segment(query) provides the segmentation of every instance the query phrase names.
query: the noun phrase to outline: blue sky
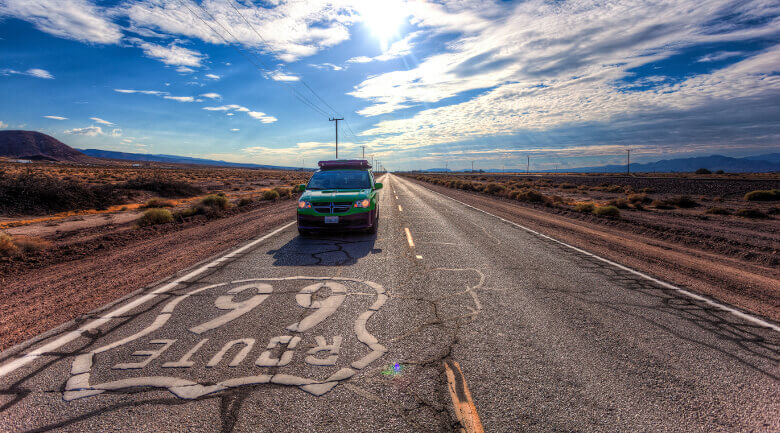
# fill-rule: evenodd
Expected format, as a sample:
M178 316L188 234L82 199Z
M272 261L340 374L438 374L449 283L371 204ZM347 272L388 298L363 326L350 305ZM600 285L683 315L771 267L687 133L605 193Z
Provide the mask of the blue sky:
M629 147L636 162L716 153L737 156L774 152L780 145L780 5L768 0L658 1L488 1L362 0L254 1L244 0L0 0L0 117L0 128L40 130L74 147L193 156L243 162L312 166L316 160L334 157L334 127L328 116L346 117L339 130L340 157L358 156L362 146L391 169L442 167L524 167L529 154L535 168L572 167L622 162Z

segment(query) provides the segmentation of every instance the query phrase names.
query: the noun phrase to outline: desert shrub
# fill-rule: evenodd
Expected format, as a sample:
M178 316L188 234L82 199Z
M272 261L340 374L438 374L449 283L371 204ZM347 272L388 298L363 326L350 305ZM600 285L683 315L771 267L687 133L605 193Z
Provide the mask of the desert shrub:
M50 247L51 246L50 242L40 238L25 236L13 236L13 242L20 251L24 254L32 254L40 252Z
M243 207L251 204L254 201L250 198L240 198L242 199L238 200L237 204L239 207Z
M586 202L584 203L579 203L575 205L574 209L578 212L589 213L593 212L595 208L595 203Z
M484 186L483 191L484 192L488 194L496 194L501 192L504 191L505 187L496 183L491 182Z
M643 193L640 193L636 194L631 194L627 197L628 201L634 204L640 203L644 204L651 203L652 199L647 196L647 195Z
M610 192L623 192L624 188L623 186L619 185L612 185L605 187L605 191Z
M173 213L173 217L177 220L181 220L184 218L192 217L193 216L204 213L206 208L199 206L194 206L196 207L191 207L177 211Z
M18 254L19 250L15 243L13 242L13 238L9 235L5 233L0 232L0 256L7 257L14 256Z
M620 198L622 199L614 199L609 201L607 205L613 206L620 209L627 209L629 208L629 204L628 200L624 199Z
M564 201L563 197L557 195L553 195L549 197L550 201L554 203L563 203Z
M292 188L284 187L275 187L274 190L278 193L280 198L287 198L292 197L293 193L293 189Z
M743 208L745 209L740 209L735 212L735 215L742 217L756 219L760 219L769 217L765 213L757 209L749 208Z
M153 208L145 211L141 218L138 219L137 224L142 227L172 222L174 220L173 215L169 210L161 208Z
M679 208L691 208L695 207L699 205L696 201L691 198L687 196L679 196L666 200L666 203L670 205L675 206Z
M561 189L573 189L577 188L577 185L570 183L561 183L561 184L557 186Z
M267 190L265 191L264 191L262 196L263 200L276 200L280 198L280 195L278 191L274 190Z
M651 188L647 188L647 187L639 190L639 192L647 194L650 194L655 192L655 190Z
M640 211L644 210L644 205L640 203L633 203L633 206L635 210L639 210Z
M534 203L541 203L546 201L546 197L542 194L535 190L529 189L524 189L519 191L515 198L516 200Z
M199 203L204 206L209 207L216 209L223 210L227 209L229 204L227 198L223 195L216 194L212 195L209 195L203 198Z
M724 215L730 215L731 211L725 208L719 207L713 207L706 210L705 213L709 214Z
M655 208L658 209L673 209L673 206L672 206L665 201L659 200L653 200L650 205Z
M703 175L708 174L712 174L712 172L708 169L704 168L700 168L695 171L695 174Z
M175 207L176 203L170 200L163 199L159 198L152 198L145 203L142 207L145 208L156 208L171 207Z
M592 212L596 215L600 216L615 217L620 217L620 210L616 207L611 205L606 206L597 206Z
M780 200L780 190L774 189L770 190L755 190L747 193L743 198L747 201L771 201Z
M188 197L198 195L203 192L200 188L185 182L172 180L159 177L143 178L139 177L128 181L121 185L122 188L140 190L152 192L162 197L170 198L175 197Z

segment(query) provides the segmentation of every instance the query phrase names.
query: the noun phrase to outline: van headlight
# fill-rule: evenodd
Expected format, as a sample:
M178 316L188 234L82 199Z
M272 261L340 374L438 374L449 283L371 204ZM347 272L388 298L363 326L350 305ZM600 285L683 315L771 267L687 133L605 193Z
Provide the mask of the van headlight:
M311 203L307 201L299 201L298 204L298 208L301 209L310 209L311 207Z
M370 205L370 200L366 199L365 199L354 202L354 207L357 208L368 208Z

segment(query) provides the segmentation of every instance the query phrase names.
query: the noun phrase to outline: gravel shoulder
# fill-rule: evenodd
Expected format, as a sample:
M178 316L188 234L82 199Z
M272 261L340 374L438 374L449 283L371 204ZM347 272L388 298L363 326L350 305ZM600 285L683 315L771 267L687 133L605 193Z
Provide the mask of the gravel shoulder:
M160 280L229 248L256 237L294 218L295 200L286 200L276 202L262 202L245 209L234 209L219 219L194 218L184 223L167 224L139 229L128 224L108 227L91 227L69 235L70 239L44 255L30 261L0 263L0 351L68 321L76 319L97 308L147 285Z
M476 193L458 190L409 179L432 190L461 201L601 256L745 310L777 322L780 321L780 297L777 292L780 273L776 267L752 260L744 255L723 253L730 250L730 239L723 237L712 237L698 249L682 238L677 242L674 237L656 235L655 230L639 230L631 225L608 221L589 221L557 214L541 207L537 208L511 201ZM686 227L679 227L680 232L688 231Z

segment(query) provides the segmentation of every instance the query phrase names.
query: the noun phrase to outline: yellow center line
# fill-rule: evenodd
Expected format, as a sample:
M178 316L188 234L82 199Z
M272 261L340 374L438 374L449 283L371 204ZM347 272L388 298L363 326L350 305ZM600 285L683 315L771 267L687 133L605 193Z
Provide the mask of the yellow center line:
M403 209L401 205L398 205L398 207L399 211L403 211Z
M410 248L414 248L415 246L412 236L408 228L404 227L406 228L404 228L408 243L410 247Z
M458 363L451 359L445 359L444 364L445 371L448 381L449 389L456 415L462 427L460 430L466 433L484 433L484 431L474 403L465 379Z

